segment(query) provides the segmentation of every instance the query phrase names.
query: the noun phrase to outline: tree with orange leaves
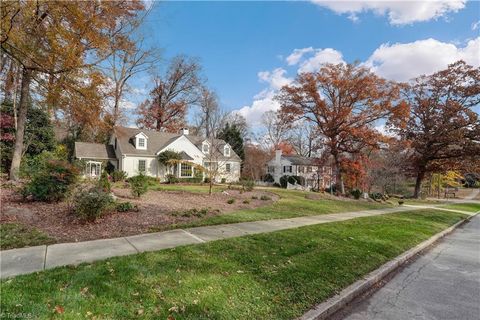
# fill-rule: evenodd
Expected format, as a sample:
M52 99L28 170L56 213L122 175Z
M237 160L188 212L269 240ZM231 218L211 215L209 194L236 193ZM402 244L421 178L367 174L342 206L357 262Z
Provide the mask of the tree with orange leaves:
M345 193L341 163L347 154L355 154L367 147L376 147L379 140L379 133L373 128L374 122L392 114L398 106L395 102L399 97L399 86L377 76L367 69L356 64L326 64L316 72L299 74L294 84L283 87L276 98L281 103L281 116L284 122L293 123L299 119L305 119L315 124L319 134L323 136L325 145L333 159L336 170L337 181L340 185L341 194Z
M134 17L145 6L139 1L0 1L1 18L0 29L0 42L2 54L14 61L19 66L21 75L20 96L18 107L17 128L15 136L15 144L10 171L10 179L17 180L19 176L19 169L23 150L25 127L27 119L27 106L31 96L31 84L37 80L47 77L58 78L69 74L78 70L95 66L109 54L108 47L110 40L111 30L117 30L118 22L122 20ZM88 105L84 105L82 109L86 112Z
M143 102L138 108L137 112L139 116L137 123L140 127L162 131L175 132L185 125L185 117L187 112L187 108L199 101L200 97L201 82L199 74L201 70L199 63L194 59L183 56L177 56L171 62L165 75L156 77L154 87L150 93L150 98Z
M414 197L419 198L422 182L427 173L450 170L455 166L454 162L470 157L472 162L480 157L480 123L478 115L472 108L480 103L480 68L474 68L461 60L448 66L448 68L428 76L422 76L416 79L405 91L405 95L410 111L406 118L394 118L391 124L395 132L405 141L409 143L411 152L410 162L416 177Z

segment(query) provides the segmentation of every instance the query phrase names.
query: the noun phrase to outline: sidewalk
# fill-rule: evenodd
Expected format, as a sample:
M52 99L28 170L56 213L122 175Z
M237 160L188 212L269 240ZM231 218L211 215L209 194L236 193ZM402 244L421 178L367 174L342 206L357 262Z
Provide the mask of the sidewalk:
M154 251L186 245L195 244L229 238L260 233L265 233L310 225L341 221L362 217L371 216L430 208L441 209L434 206L414 206L406 205L401 207L330 214L283 219L278 219L199 227L182 229L117 238L97 240L73 243L63 243L0 251L0 278L3 278L40 271L60 266L72 265L106 259L111 257L128 255L148 251ZM448 209L441 210L456 211ZM462 211L457 212L467 213Z
M465 224L446 237L430 251L406 267L393 277L389 282L370 297L352 306L350 310L344 310L343 315L336 315L332 319L364 320L371 319L387 320L414 319L436 319L440 320L461 319L479 319L480 311L480 215L476 215L469 223Z

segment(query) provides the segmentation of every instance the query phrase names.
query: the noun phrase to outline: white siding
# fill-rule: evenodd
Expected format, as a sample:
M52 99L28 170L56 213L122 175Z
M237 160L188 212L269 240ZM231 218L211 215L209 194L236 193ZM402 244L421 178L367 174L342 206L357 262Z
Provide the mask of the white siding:
M138 168L139 160L146 160L146 170L145 174L149 176L158 177L158 161L156 157L134 156L124 156L122 163L122 170L126 172L129 177L134 176L138 174Z
M193 158L194 159L190 161L202 166L204 155L190 140L184 136L181 136L173 142L159 152L162 152L167 150L171 150L177 152L181 152L183 151Z

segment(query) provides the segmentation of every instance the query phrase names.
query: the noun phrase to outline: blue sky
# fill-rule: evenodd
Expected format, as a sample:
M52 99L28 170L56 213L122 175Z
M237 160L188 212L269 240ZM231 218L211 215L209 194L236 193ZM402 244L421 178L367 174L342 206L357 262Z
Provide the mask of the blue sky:
M400 3L384 3L378 6L366 1L358 1L354 3L294 2L229 2L225 1L185 2L156 2L142 29L147 39L147 44L162 48L165 60L177 54L184 54L199 58L209 86L217 92L223 108L227 110L239 110L253 125L257 124L261 113L277 107L271 98L280 85L289 82L303 66L309 70L314 70L318 61L356 61L367 62L381 76L398 80L405 80L413 76L438 70L460 57L475 65L480 64L478 54L480 47L480 25L476 24L480 19L480 2L439 1L435 4L407 1ZM132 86L149 90L149 75L141 74L132 82ZM295 59L286 60L295 49L305 51L295 64ZM145 96L138 95L129 99L136 103Z

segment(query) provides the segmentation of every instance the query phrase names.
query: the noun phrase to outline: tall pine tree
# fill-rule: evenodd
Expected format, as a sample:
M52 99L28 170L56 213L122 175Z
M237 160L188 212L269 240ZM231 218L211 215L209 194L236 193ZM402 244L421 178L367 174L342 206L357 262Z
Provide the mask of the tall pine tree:
M232 147L235 152L243 161L245 156L244 147L244 142L240 131L235 124L231 125L227 122L223 129L219 133L217 138L222 139L226 142Z

